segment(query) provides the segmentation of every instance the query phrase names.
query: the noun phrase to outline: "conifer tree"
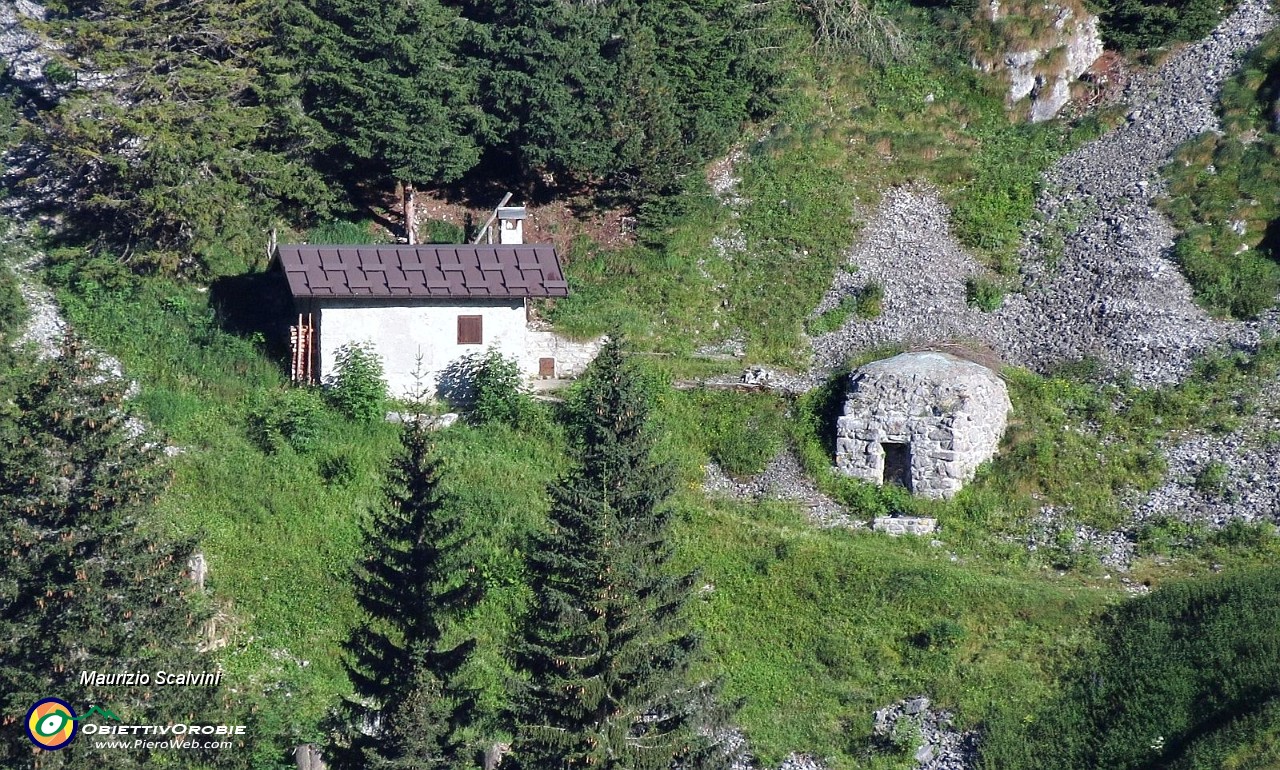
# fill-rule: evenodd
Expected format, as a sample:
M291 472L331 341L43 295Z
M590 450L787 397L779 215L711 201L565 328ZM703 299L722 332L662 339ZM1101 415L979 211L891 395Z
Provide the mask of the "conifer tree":
M441 468L423 418L408 421L402 435L402 450L386 481L385 503L366 531L367 555L357 577L357 597L367 617L351 638L349 670L356 694L349 704L348 745L335 747L339 766L400 769L472 767L464 738L476 715L475 696L460 680L460 673L474 647L474 639L452 644L445 641L451 624L464 618L483 598L484 588L470 562L470 534L460 513L440 491Z
M602 178L614 168L614 142L609 119L619 96L615 90L617 78L615 32L618 4L569 4L556 0L498 0L492 3L482 2L486 47L475 59L484 59L489 72L484 97L503 134L502 149L515 161L517 169L527 173L549 172L568 184Z
M513 760L523 770L559 768L627 768L712 767L726 763L726 755L711 748L716 726L706 723L714 708L705 688L689 681L689 668L699 649L684 612L692 594L693 575L671 574L667 499L674 486L674 468L652 459L654 442L649 425L649 399L635 368L626 361L619 341L607 343L590 370L577 405L579 442L577 468L551 488L550 527L531 550L530 567L534 600L514 661L526 678L516 689L512 714L518 733L512 747Z
M366 748L364 759L369 770L426 770L473 767L475 763L466 761L466 745L458 735L453 709L457 705L446 696L445 689L426 661L417 661L410 672L400 701L389 704L385 716L385 726L379 736L376 749Z
M242 272L261 251L264 231L281 219L326 210L330 193L311 164L322 134L301 112L293 63L283 60L274 32L278 4L267 0L151 0L77 0L53 5L43 29L58 41L59 55L46 70L61 92L56 105L39 113L34 127L44 149L31 172L39 177L44 195L79 238L109 244L137 265L204 277Z
M127 426L123 383L104 376L97 363L68 339L58 358L32 365L17 392L15 412L0 412L0 637L0 714L9 725L0 731L0 768L151 767L156 753L150 750L94 752L91 741L81 736L65 749L35 755L20 719L39 698L60 697L83 715L91 704L107 708L129 723L219 722L218 688L160 686L154 672L215 671L215 663L197 652L197 640L206 611L185 568L194 543L162 536L150 516L150 507L167 479L157 443ZM110 673L143 672L153 678L149 685L119 686L81 683L82 672Z
M787 28L785 6L736 0L617 0L607 3L569 3L553 0L458 0L480 31L469 54L482 75L481 93L498 135L493 147L527 173L550 172L557 185L596 185L636 202L677 190L679 181L733 141L744 121L766 113L779 78L779 28Z
M405 0L389 3L378 0L302 0L289 27L296 59L304 72L305 103L309 112L324 125L349 162L403 182L406 226L410 241L417 241L412 230L415 186L455 181L477 163L485 130L485 114L474 104L475 68L459 66L457 50L468 25L457 13L437 0Z

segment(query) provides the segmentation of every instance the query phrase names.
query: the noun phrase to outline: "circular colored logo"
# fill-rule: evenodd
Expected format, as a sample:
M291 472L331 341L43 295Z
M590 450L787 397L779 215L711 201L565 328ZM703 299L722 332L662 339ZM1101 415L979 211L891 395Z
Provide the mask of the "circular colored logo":
M78 730L78 724L75 720L76 714L69 704L57 698L43 698L35 703L28 712L25 725L28 736L37 747L50 751L61 749L71 743Z

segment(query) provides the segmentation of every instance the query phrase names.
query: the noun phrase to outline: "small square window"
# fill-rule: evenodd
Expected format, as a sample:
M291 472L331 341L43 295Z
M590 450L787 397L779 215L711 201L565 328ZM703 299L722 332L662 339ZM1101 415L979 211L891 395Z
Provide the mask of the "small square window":
M482 316L475 315L458 316L457 325L457 337L459 345L476 345L483 344Z

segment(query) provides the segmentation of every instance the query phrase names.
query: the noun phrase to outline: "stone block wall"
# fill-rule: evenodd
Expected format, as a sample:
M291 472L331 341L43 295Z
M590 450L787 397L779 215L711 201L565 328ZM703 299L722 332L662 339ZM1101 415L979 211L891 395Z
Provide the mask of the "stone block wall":
M954 496L973 475L978 466L996 453L1011 405L1003 381L986 367L943 353L926 352L905 354L864 366L853 373L843 415L837 420L836 465L843 473L878 484L886 481L885 444L900 444L909 446L908 487L913 494L934 499Z
M539 370L539 359L552 357L555 361L555 378L573 378L579 376L595 358L605 341L605 337L584 341L574 341L548 330L542 329L531 329L527 332L525 347L521 363L522 369L535 377Z
M873 521L873 530L886 533L892 536L899 536L908 534L917 536L934 534L937 530L937 520L933 518L913 517L876 517Z

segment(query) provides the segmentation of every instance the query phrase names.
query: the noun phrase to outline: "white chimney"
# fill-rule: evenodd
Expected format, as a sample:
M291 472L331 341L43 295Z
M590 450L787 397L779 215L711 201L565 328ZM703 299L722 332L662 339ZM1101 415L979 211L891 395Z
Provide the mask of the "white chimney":
M525 207L502 207L497 209L497 213L499 236L499 244L506 245L523 245L523 224L528 215Z

